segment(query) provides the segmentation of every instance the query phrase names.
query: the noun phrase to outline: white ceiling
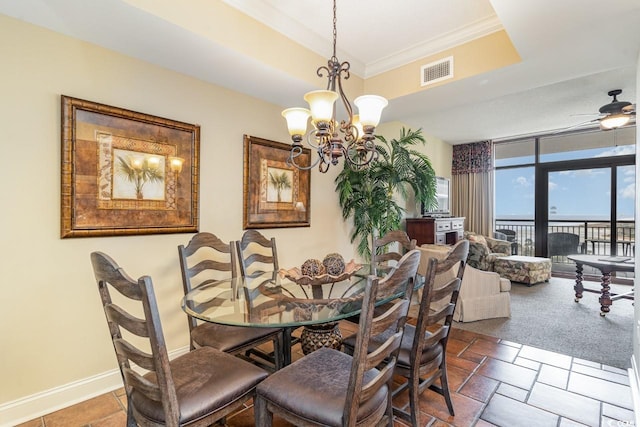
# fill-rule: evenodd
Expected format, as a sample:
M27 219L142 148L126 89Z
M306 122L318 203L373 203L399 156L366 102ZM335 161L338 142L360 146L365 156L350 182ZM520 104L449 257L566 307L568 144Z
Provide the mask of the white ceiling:
M640 50L640 0L439 0L337 0L338 58L351 61L353 73L367 77L502 28L506 30L522 59L520 63L393 100L383 114L383 120L400 120L452 144L559 130L596 118L598 108L611 101L606 92L612 89L623 89L620 99L636 103L636 67ZM125 0L0 0L0 13L42 26L190 75L288 107L300 104L308 85L251 58L244 57L226 47L136 8ZM326 57L331 56L332 2L325 0L223 0L227 3ZM261 76L259 81L253 78L258 70ZM183 7L189 7L190 1L182 1ZM111 22L119 22L115 32Z

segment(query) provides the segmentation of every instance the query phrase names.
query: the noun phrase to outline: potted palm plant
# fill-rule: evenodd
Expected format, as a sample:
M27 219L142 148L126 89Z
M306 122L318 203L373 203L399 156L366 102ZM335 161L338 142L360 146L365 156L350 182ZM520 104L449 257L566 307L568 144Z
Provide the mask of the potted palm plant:
M413 148L418 144L426 144L421 129L414 131L401 128L400 138L387 141L383 136L376 136L377 141L376 146L379 156L367 169L355 170L346 165L336 178L335 182L344 219L353 218L353 229L350 237L352 243L358 239L357 252L366 259L370 259L371 251L370 245L375 236L381 236L391 230L400 229L405 210L398 201L406 202L412 190L416 203L423 203L428 207L434 207L436 200L436 186L435 173L428 157Z

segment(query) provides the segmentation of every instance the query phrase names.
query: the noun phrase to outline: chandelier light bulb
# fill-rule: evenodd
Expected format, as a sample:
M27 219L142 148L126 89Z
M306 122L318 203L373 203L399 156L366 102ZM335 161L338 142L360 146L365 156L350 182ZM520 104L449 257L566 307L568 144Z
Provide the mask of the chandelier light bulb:
M309 105L313 122L315 123L322 122L330 122L333 117L334 104L338 97L338 93L328 90L315 90L317 91L312 91L305 94L304 99Z
M383 97L375 95L365 95L358 97L354 100L354 104L358 107L360 122L362 126L371 126L376 127L379 123L381 118L382 110L388 105L388 101Z

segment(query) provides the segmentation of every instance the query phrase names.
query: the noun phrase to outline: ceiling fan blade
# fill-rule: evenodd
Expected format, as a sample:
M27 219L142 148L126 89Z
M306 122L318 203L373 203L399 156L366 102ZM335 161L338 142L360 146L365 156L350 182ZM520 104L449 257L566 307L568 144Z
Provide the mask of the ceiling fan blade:
M599 118L595 119L594 119L579 123L562 129L560 129L552 133L552 135L569 131L586 125L591 123L595 123L599 121L601 119Z

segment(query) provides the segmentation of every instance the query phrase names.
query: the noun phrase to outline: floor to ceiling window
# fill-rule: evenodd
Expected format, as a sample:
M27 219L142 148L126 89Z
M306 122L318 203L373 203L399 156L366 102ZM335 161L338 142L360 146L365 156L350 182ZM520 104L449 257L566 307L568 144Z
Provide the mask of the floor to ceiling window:
M577 245L574 253L580 252L607 255L623 255L632 256L635 250L634 226L635 208L635 126L609 131L587 131L556 135L533 137L502 142L495 145L495 229L509 229L515 231L518 253L522 255L552 257L555 272L573 273L573 265L566 257L566 249L560 250L554 242L557 238L575 240Z

